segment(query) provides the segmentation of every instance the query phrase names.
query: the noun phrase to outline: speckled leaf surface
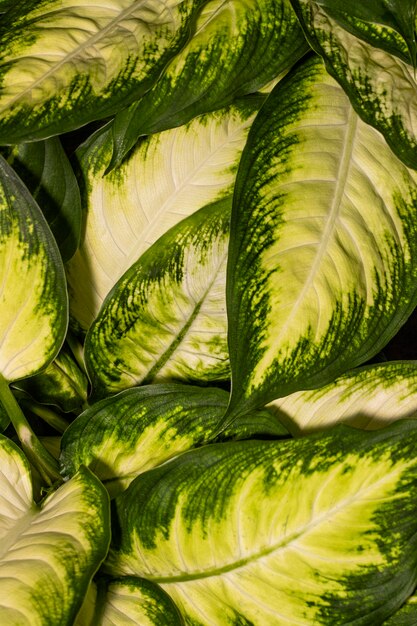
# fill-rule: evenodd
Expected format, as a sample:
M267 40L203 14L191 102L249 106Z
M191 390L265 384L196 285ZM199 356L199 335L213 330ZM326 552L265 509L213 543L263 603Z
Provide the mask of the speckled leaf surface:
M199 9L199 3L191 0L109 0L104 3L97 0L23 0L3 16L0 25L0 142L8 144L43 138L76 128L94 119L105 118L144 93L155 81L168 61L188 40L193 14Z
M351 106L343 90L326 72L319 58L312 57L283 79L274 90L254 123L243 154L236 183L232 219L228 272L229 347L233 381L230 414L258 405L299 390L327 384L344 371L368 360L393 336L415 306L416 295L417 250L415 221L417 208L416 175L396 158L379 132L362 122Z
M105 297L125 271L167 230L205 205L232 194L237 167L253 119L264 98L256 96L243 99L230 107L197 118L187 125L160 133L139 142L128 161L103 178L104 173L110 161L112 149L111 131L107 130L92 138L78 153L86 190L84 205L86 212L85 234L80 249L67 266L72 317L81 328L87 329L96 316Z
M277 412L279 418L295 436L315 430L322 430L340 422L359 428L368 429L376 429L400 419L417 417L417 363L413 361L393 361L355 369L341 376L329 384L314 390L301 391L274 401L268 406Z
M80 415L69 427L62 438L60 463L62 476L70 477L83 465L88 467L100 478L112 497L125 490L138 474L156 466L183 452L210 442L226 409L229 395L224 390L171 383L144 386L128 390L94 404ZM259 436L280 437L285 436L286 432L272 413L264 411L238 418L229 429L222 434L222 439L242 439Z
M9 439L0 436L0 622L9 626L71 626L80 607L91 579L106 554L110 538L108 497L104 488L91 472L84 468L72 479L46 498L40 506L33 503L29 464L21 452Z
M238 97L253 92L293 65L309 48L289 0L211 0L203 8L197 20L195 33L181 52L172 59L153 88L127 109L118 113L114 123L114 152L112 164L119 163L140 135L145 135L184 124L197 115L227 105Z
M379 431L365 433L341 425L328 434L280 442L250 441L208 446L189 452L158 468L140 475L116 501L118 524L122 530L120 539L110 552L104 568L112 575L140 575L158 583L168 592L184 616L186 623L203 625L257 624L310 626L315 623L331 626L355 623L362 626L374 626L394 613L412 592L416 582L416 515L417 463L415 456L417 426L416 422L402 422Z
M354 108L364 121L378 129L385 137L391 148L408 166L417 169L417 85L413 66L398 57L382 49L378 49L353 33L346 30L317 3L312 0L291 0L303 25L310 44L324 59L328 70L344 89L349 97Z
M75 175L58 137L54 137L44 141L22 144L13 147L7 160L26 185L39 205L46 219L57 242L63 260L68 261L75 252L79 244L81 233L81 224L82 218L80 193Z
M153 244L121 278L110 293L86 336L85 349L85 361L92 384L94 397L98 398L146 382L172 380L213 382L230 379L227 339L226 291L226 269L231 202L229 198L204 207L174 227Z
M417 622L417 595L415 594L409 598L399 610L391 617L387 620L383 622L383 626L414 626Z
M170 597L157 585L145 579L131 576L127 576L118 579L102 580L92 584L85 602L78 616L74 626L183 626L184 622Z
M36 373L50 362L58 352L64 339L68 321L68 305L64 271L58 248L44 217L36 203L24 185L4 159L0 156L0 371L3 377L10 382Z

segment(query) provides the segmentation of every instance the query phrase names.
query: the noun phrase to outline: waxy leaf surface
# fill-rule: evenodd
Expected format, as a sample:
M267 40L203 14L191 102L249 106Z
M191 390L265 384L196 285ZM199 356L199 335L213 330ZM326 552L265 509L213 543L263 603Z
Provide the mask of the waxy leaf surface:
M91 579L106 554L110 538L108 497L104 487L85 467L73 478L45 499L39 507L33 502L29 465L20 450L5 437L0 437L0 623L10 626L72 626Z
M138 143L129 160L103 178L105 170L110 161L113 143L109 129L94 136L78 153L86 190L84 201L86 212L85 234L80 249L67 266L72 316L81 328L87 329L96 316L105 297L125 271L168 229L207 204L232 194L237 167L253 118L265 97L255 96L246 98L225 109L201 116L184 126L157 134Z
M34 374L47 365L59 351L65 336L68 320L68 306L64 271L57 245L42 213L25 186L4 159L0 156L0 373L9 382Z
M276 410L279 418L294 436L315 430L322 430L340 422L359 428L368 429L380 428L399 419L417 417L417 361L395 361L355 369L341 376L329 384L314 390L301 391L272 402L269 407Z
M417 577L417 500L417 463L415 452L417 441L417 422L403 422L369 434L340 425L329 434L279 442L249 441L207 446L184 454L160 467L140 475L114 503L121 537L110 552L104 568L112 575L125 574L143 576L161 585L170 595L188 623L204 626L234 624L267 624L272 626L321 624L330 626L352 623L374 626L393 614L413 591Z
M228 393L220 389L196 387L171 383L145 386L127 390L115 396L98 402L81 414L69 427L62 438L60 463L62 476L71 477L82 464L90 468L101 480L113 497L127 487L137 475L164 462L180 453L210 442L215 435L219 423L227 407ZM222 439L242 439L259 436L280 437L285 436L286 432L274 415L266 411L258 412L238 418L229 429L222 433Z
M236 183L229 250L228 283L229 350L232 369L232 397L229 415L299 390L325 385L344 371L368 360L393 336L415 306L416 297L417 247L416 243L417 175L396 158L379 132L362 122L351 106L344 92L328 74L317 57L312 57L283 79L272 92L253 125L242 158Z
M125 105L133 101L151 87L168 61L186 42L189 37L193 14L199 9L199 3L189 0L110 0L105 3L94 0L24 0L4 15L0 24L0 142L8 144L43 138L76 128L92 120L106 117L116 112L121 104Z
M175 226L150 247L118 282L105 301L86 338L85 358L95 397L101 397L146 382L170 380L215 381L228 380L230 376L227 341L227 326L225 292L226 286L226 269L231 202L230 198L207 206Z
M73 170L58 138L54 137L46 140L14 146L8 158L9 162L28 188L39 205L52 231L64 261L68 261L78 248L81 232L81 202L79 189Z
M394 153L410 167L417 169L417 85L414 67L396 56L382 49L376 49L369 43L345 29L313 0L293 0L294 7L303 25L310 44L316 52L323 56L328 71L343 87L356 111L365 122L375 127L383 134Z
M293 65L309 48L289 0L211 0L203 8L197 19L195 33L181 52L170 61L163 74L151 90L125 110L117 114L113 128L115 146L111 166L118 164L140 135L144 135L184 124L197 115L227 105L238 97L253 92Z

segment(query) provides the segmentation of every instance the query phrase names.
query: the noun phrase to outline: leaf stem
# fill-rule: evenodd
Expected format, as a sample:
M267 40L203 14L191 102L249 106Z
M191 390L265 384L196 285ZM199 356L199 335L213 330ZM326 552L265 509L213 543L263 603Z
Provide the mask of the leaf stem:
M59 468L57 462L41 443L30 426L23 412L9 387L8 383L0 373L0 402L7 413L21 443L23 449L29 460L37 469L47 486L51 486L58 481L62 482L62 478L59 473Z
M54 411L48 407L39 405L32 401L27 398L20 398L20 404L25 408L26 408L39 417L58 432L63 434L68 427L68 422Z

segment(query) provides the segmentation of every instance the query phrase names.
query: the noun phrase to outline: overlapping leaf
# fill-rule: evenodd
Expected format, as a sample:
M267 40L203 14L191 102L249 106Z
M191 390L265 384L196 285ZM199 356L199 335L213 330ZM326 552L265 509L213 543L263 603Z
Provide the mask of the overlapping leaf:
M414 626L417 622L417 595L415 594L410 597L400 609L390 618L386 621L384 621L383 626Z
M379 364L356 369L341 376L331 383L315 390L301 391L275 401L269 406L276 410L280 419L294 435L327 428L340 422L360 428L371 429L380 428L399 419L417 417L417 363L413 361L398 361Z
M184 124L197 115L229 104L233 99L255 91L294 64L309 49L289 0L211 0L203 8L197 20L195 33L181 52L170 61L162 76L150 91L127 109L118 113L114 123L114 152L111 166L118 164L140 135L144 135Z
M213 381L228 380L230 375L227 342L227 325L225 293L226 287L226 269L231 201L230 197L205 207L181 222L154 243L122 277L106 299L86 338L85 347L85 360L96 398L146 382L168 380Z
M184 623L176 607L168 595L157 585L142 578L128 576L123 578L108 580L99 580L97 584L92 583L84 604L75 622L75 626L126 626L182 626Z
M186 42L189 36L193 16L203 2L188 0L111 0L105 3L64 0L24 0L4 15L0 24L0 142L8 144L43 138L76 128L92 120L103 118L116 112L119 107L133 101L151 87L168 61Z
M0 373L9 382L34 374L47 365L57 355L65 336L68 319L68 309L65 276L58 248L49 228L38 206L24 185L4 159L0 156Z
M78 152L85 180L87 217L84 240L79 251L67 266L72 316L82 328L87 329L96 316L105 297L125 271L168 229L207 204L227 196L232 192L238 163L253 119L264 97L253 96L242 100L230 107L195 119L188 125L147 138L138 144L129 161L102 178L111 157L112 143L110 132L100 133Z
M417 85L413 66L383 49L379 49L345 29L314 0L292 0L312 47L323 56L328 70L341 85L349 97L354 108L364 121L378 129L385 137L391 148L408 166L417 169Z
M104 567L111 575L124 574L144 576L161 585L173 599L188 623L207 625L232 623L281 625L342 624L349 622L372 626L382 622L397 610L413 591L417 578L417 499L417 461L415 455L417 440L417 422L403 422L369 434L341 425L328 434L281 442L238 442L208 446L189 452L158 468L141 475L115 500L122 539L112 549Z
M415 306L417 261L416 216L417 211L416 174L397 159L380 134L357 116L344 92L328 74L317 57L313 57L286 76L271 94L252 127L239 169L233 206L228 273L229 346L233 381L230 414L255 406L299 390L325 385L346 370L366 361L392 337Z
M199 388L191 385L169 384L158 384L131 389L97 403L80 415L69 427L62 438L61 473L66 477L72 476L82 464L89 467L102 481L112 496L124 490L138 474L158 465L182 452L209 442L213 439L228 402L228 395L224 390L213 388ZM253 436L283 437L287 432L270 412L258 411L252 415L239 417L221 437L232 439L244 439Z
M39 205L47 221L58 244L62 258L65 262L74 254L79 244L81 232L81 204L79 188L72 168L58 138L54 137L43 141L14 146L7 160L24 182Z
M0 437L0 499L1 503L0 522L0 623L12 626L42 626L47 623L53 626L72 625L92 577L106 554L110 537L108 498L104 488L92 474L84 468L71 480L47 497L40 507L33 503L29 466L23 454L8 439Z

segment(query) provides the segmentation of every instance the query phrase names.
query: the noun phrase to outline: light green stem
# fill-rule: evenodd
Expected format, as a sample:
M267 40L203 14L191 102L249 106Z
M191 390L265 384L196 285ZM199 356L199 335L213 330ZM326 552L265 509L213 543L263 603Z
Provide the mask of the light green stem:
M59 473L58 463L48 451L43 446L31 428L19 405L10 389L7 381L0 374L0 401L6 411L20 441L23 449L31 463L35 466L47 486L51 486L58 481L62 482L62 478Z
M68 331L66 339L68 345L77 363L83 373L87 376L87 374L84 360L83 347L77 339L73 337L71 333Z
M33 413L42 419L59 433L63 434L68 427L68 422L64 418L60 416L54 411L48 407L39 405L32 401L26 398L23 398L20 400L20 404L27 408Z

